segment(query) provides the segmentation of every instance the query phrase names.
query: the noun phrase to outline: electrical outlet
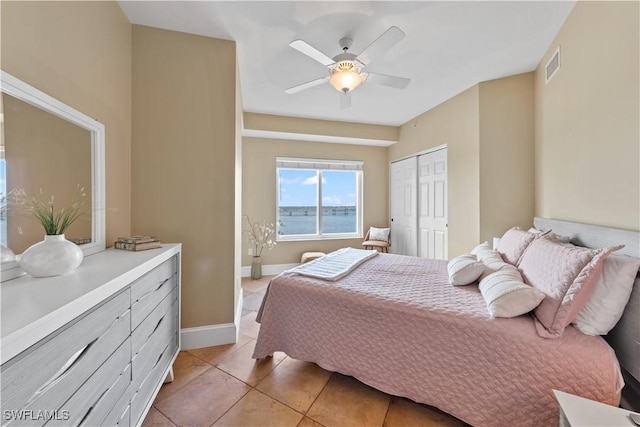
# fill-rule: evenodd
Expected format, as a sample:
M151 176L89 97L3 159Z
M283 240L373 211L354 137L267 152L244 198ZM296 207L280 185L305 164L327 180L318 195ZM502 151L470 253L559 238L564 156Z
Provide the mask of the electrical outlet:
M248 250L248 255L251 256L253 255L253 250L254 249L250 248Z

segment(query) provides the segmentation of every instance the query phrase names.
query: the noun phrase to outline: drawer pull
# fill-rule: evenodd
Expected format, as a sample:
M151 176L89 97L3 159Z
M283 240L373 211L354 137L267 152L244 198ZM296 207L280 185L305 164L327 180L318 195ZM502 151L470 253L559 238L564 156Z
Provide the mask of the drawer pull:
M147 340L156 332L165 318L166 317L166 313L162 318L160 318L153 330L149 335L147 338Z
M97 405L98 407L98 405L105 395L107 394L111 387L109 387L103 392L89 409L78 424L78 425L82 425L92 412Z
M156 292L162 288L173 276L172 276L165 279L161 282L153 289L146 292L138 298L138 302L142 300L152 293Z
M54 385L63 379L71 370L75 365L88 351L91 347L100 337L98 337L88 344L79 350L73 355L70 358L53 376L50 380L45 383L33 396L29 403L36 398L40 394L45 392L49 389Z
M120 315L113 321L103 333L72 355L64 365L37 391L34 394L28 402L29 403L33 401L37 397L48 390L67 376L75 365L87 354L93 345L110 331L121 319L122 315Z

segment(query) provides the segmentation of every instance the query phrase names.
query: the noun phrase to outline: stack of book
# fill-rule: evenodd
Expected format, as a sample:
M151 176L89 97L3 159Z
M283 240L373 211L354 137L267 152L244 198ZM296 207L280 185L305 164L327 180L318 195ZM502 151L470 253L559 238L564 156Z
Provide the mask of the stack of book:
M132 236L128 237L119 237L113 246L117 249L120 249L132 251L140 251L150 249L161 248L161 242L154 237L150 236Z

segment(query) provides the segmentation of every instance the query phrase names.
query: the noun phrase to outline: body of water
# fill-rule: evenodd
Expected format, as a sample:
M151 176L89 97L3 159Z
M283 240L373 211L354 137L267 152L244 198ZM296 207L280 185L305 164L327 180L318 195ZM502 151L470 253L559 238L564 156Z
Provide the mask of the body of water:
M317 214L315 207L280 207L278 234L283 235L291 235L316 234ZM325 207L322 211L323 234L332 233L355 233L357 225L356 210L354 206L345 206L343 207Z

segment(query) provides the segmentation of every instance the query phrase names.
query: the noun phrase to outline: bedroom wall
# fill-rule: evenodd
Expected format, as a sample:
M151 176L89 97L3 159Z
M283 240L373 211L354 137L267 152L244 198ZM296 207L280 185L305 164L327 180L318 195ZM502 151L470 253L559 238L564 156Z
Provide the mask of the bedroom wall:
M244 137L243 142L243 214L248 214L253 221L265 221L276 223L276 172L275 157L280 156L286 157L329 158L344 160L364 160L364 193L363 197L364 209L364 230L371 226L383 227L388 225L388 168L386 148L368 146ZM335 240L280 242L270 251L266 249L262 255L263 265L299 263L301 254L306 251L318 251L329 252L347 246L361 248L362 239L341 239ZM250 245L243 239L242 265L247 266L251 264L251 257L246 253Z
M640 2L583 2L579 0L535 71L535 97L536 215L545 217L590 223L640 231L640 170L639 51ZM561 46L561 68L547 85L544 81L544 67L557 47Z
M480 198L480 241L492 241L492 237L501 237L510 227L519 226L526 229L533 225L534 203L534 73L525 73L509 77L480 83L479 88L480 141L479 160Z
M104 124L106 129L105 152L106 174L106 243L112 242L119 236L130 234L131 218L130 168L131 164L131 25L116 2L22 2L2 1L0 5L1 25L1 68L5 71Z
M236 143L236 55L234 42L137 25L133 25L133 67L132 232L155 235L165 242L183 242L182 273L182 328L189 328L232 324L234 320L236 219Z
M448 200L449 240L448 244L449 258L467 252L480 242L480 217L479 148L480 119L478 110L480 91L476 85L415 118L400 127L399 143L388 148L388 162L394 161L441 145L448 145Z

